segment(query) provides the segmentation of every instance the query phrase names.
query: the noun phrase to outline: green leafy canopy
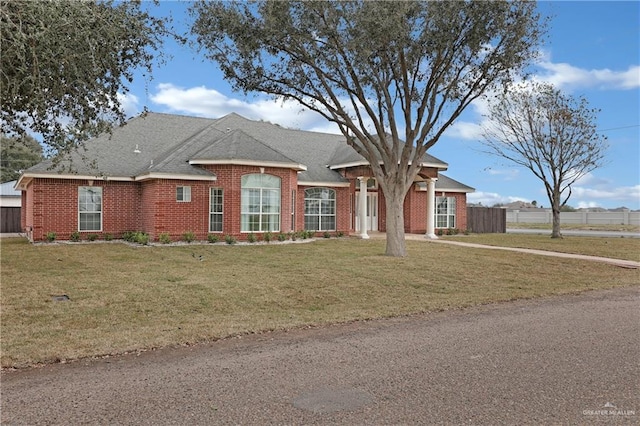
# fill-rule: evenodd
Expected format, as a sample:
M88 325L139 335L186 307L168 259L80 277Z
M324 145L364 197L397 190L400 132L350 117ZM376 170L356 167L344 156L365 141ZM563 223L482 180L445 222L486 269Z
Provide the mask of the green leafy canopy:
M112 124L125 121L119 97L127 92L135 70L141 68L150 72L154 56L166 33L165 20L153 17L142 10L140 1L69 1L65 0L39 1L1 0L0 5L1 33L0 78L0 92L2 133L6 135L41 134L45 145L53 152L64 150L87 138L109 129Z

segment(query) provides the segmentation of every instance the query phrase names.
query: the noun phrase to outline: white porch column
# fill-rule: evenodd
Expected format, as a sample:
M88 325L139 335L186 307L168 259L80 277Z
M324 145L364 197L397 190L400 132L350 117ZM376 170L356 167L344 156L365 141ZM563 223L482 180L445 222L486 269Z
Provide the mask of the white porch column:
M367 210L367 177L358 177L359 183L359 191L358 206L359 214L358 216L360 236L363 239L369 239L367 232L366 216Z
M437 179L433 178L427 179L427 223L426 238L433 239L438 239L435 233L435 183Z

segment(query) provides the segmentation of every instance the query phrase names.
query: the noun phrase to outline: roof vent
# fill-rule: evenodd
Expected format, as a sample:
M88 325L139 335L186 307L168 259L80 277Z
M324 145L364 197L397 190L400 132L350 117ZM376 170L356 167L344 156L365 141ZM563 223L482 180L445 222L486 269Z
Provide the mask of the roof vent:
M226 128L226 131L227 133L231 131L231 128L227 127L229 128Z
M137 143L133 152L137 154L141 153L141 149L140 151L139 147Z

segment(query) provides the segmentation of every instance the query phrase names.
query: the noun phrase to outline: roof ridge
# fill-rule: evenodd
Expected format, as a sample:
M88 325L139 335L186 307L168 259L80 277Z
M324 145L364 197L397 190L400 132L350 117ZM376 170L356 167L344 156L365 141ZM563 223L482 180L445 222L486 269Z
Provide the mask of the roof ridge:
M180 142L179 142L171 148L153 159L153 163L151 167L156 168L162 167L168 164L177 156L201 140L201 137L213 131L220 132L214 125L216 123L212 123L200 131L187 137ZM156 164L156 160L158 160Z

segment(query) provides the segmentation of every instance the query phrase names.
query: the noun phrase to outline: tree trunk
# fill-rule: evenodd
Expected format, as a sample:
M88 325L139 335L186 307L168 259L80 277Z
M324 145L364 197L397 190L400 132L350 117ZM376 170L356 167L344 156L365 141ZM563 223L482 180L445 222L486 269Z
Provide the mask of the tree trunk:
M552 231L551 238L562 238L560 227L560 209L553 206L552 211Z
M407 193L403 191L393 191L392 195L385 193L386 215L386 247L385 256L404 257L407 255L405 238L404 223L404 200Z

